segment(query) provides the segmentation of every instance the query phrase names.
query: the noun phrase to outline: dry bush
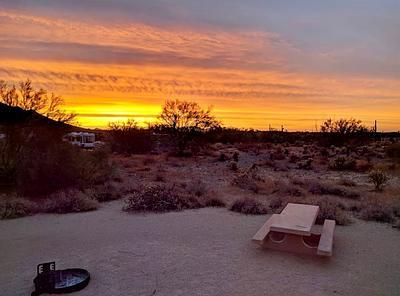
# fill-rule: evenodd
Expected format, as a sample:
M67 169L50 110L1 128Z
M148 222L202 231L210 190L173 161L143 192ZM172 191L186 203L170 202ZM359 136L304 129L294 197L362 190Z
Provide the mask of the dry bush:
M64 213L83 212L91 211L96 210L99 206L98 202L90 196L86 194L81 191L75 190L67 190L65 191L61 191L54 193L48 197L48 199L43 201L40 205L40 211L47 213L56 213L60 214Z
M338 202L338 201L330 199L327 199L323 198L325 199L320 199L316 201L316 206L317 204L320 208L316 223L319 224L323 224L325 219L335 220L338 225L347 225L351 223L351 221L348 214L343 210L343 205Z
M249 177L247 174L241 174L233 179L232 184L240 188L245 190L249 190L255 193L257 193L259 192L261 188L257 182Z
M225 207L226 205L226 203L220 198L214 196L212 197L205 197L201 200L200 201L203 207Z
M393 206L390 205L375 198L372 198L364 202L363 206L360 212L360 217L365 220L372 221L391 223L394 221L394 210Z
M304 196L305 194L303 188L298 185L294 184L291 180L277 179L279 180L274 180L272 188L276 189L271 193L279 192L280 194L292 196Z
M356 182L355 182L349 178L345 178L343 177L338 181L338 185L340 185L350 187L355 187L357 185Z
M385 148L385 151L388 157L395 158L400 158L400 143L393 143Z
M354 170L356 166L356 162L354 159L345 157L336 157L336 158L332 160L329 164L329 168L333 170L343 171L346 170Z
M123 185L110 182L107 182L107 183L99 185L94 186L84 192L96 200L100 202L105 202L115 200L122 198L126 190L124 190Z
M356 160L355 170L359 172L365 172L370 170L373 166L369 161L360 159L362 160Z
M205 196L207 194L208 190L207 186L205 183L200 180L196 180L189 182L186 187L186 189L188 193L197 197Z
M200 208L201 205L197 198L183 191L175 185L170 186L162 185L155 186L146 187L129 195L125 202L123 209L124 211L133 212L157 212L180 211L186 209Z
M218 161L220 162L224 162L228 160L228 158L225 153L220 152L222 153L219 154Z
M309 186L309 192L315 195L333 195L352 199L356 199L360 198L360 194L359 193L342 186L340 186L328 183L324 183L316 181L313 181Z
M297 168L300 169L306 170L310 170L312 169L312 165L313 159L311 158L307 158L307 159L300 161L297 163Z
M36 212L36 208L35 204L25 199L21 198L14 197L10 198L0 197L0 219L10 219L22 217L30 215Z
M273 160L282 160L286 159L286 156L282 148L283 147L277 146L277 149L270 154L270 159Z
M378 169L374 169L376 170L371 171L368 176L370 182L375 186L375 190L378 191L382 191L384 186L386 185L389 180L389 176L383 171Z
M261 215L266 214L268 213L268 209L264 204L260 202L255 199L249 198L241 198L234 201L229 208L229 210L240 213L251 215Z
M230 170L235 172L238 171L238 167L237 163L238 162L232 161L228 163L228 169L230 169Z

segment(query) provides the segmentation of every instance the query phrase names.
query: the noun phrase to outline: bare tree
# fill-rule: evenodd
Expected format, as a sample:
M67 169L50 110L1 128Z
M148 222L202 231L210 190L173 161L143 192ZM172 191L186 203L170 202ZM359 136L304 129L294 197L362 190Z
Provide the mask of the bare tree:
M368 129L363 125L361 120L357 120L353 118L349 118L351 119L340 119L335 121L331 119L326 120L321 127L321 131L325 133L337 133L343 135L349 135L368 131Z
M37 90L32 86L32 82L28 79L25 81L21 81L18 88L14 85L9 85L4 81L0 81L0 101L9 106L19 107L25 110L34 111L56 121L66 123L70 123L76 118L76 114L66 112L62 107L64 104L64 100L59 96L54 95L53 93L49 96L46 90L41 88Z
M18 104L18 97L17 90L15 86L9 87L5 81L4 80L0 80L0 99L6 104L10 106L17 106Z
M194 141L197 137L203 133L220 126L220 124L212 114L212 109L210 106L207 110L203 110L196 102L192 102L176 100L167 100L162 108L162 111L159 117L161 127L170 133L176 146L178 154L182 155L190 143Z

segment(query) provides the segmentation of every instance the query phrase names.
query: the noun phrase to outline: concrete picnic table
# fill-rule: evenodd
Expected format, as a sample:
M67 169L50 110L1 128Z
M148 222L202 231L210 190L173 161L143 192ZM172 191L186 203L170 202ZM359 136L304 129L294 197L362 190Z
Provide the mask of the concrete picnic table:
M277 250L306 254L324 256L331 256L333 245L333 235L336 222L332 220L325 219L322 229L314 224L319 213L319 207L314 205L309 205L289 203L280 214L273 214L254 236L252 240L266 248Z

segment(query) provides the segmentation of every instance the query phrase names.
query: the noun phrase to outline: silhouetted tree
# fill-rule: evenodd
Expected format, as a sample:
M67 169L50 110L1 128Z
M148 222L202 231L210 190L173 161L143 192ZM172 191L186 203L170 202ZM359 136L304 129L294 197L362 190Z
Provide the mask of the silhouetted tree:
M363 125L361 120L357 120L353 118L349 118L351 119L340 119L335 121L331 119L326 120L321 127L321 132L328 133L337 133L343 135L349 135L357 133L367 132L369 130Z
M57 96L52 93L48 95L47 91L41 88L37 90L33 87L31 82L28 78L26 81L21 81L18 88L14 85L9 85L4 81L0 79L0 101L8 106L19 107L25 110L37 112L49 118L59 122L69 123L73 121L76 116L75 114L67 112L61 108L65 101L59 96Z
M192 102L176 100L167 100L162 108L162 112L159 116L160 123L160 127L169 133L171 136L179 155L183 155L185 151L190 147L188 146L197 140L203 134L213 129L217 128L221 125L212 114L212 108L210 107L206 110L202 109L196 102Z
M368 133L369 131L367 127L363 125L361 120L351 118L349 119L342 119L336 120L329 119L325 121L321 127L321 131L324 136L322 140L329 145L343 145L352 142L352 145L357 145L362 142L368 139Z

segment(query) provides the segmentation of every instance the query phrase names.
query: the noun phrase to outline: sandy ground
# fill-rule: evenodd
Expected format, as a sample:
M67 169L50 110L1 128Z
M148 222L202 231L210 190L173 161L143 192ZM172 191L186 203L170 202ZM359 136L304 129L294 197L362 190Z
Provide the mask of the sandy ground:
M33 288L32 281L37 263L56 260L58 268L83 267L91 271L92 279L88 288L73 295L259 295L400 295L400 232L386 225L357 221L348 227L337 227L335 241L334 257L327 260L318 258L264 250L251 243L250 239L267 218L266 216L246 216L229 212L225 209L206 209L164 214L133 215L121 212L121 201L105 204L102 209L89 213L61 215L40 215L14 220L0 221L0 295L29 295Z

